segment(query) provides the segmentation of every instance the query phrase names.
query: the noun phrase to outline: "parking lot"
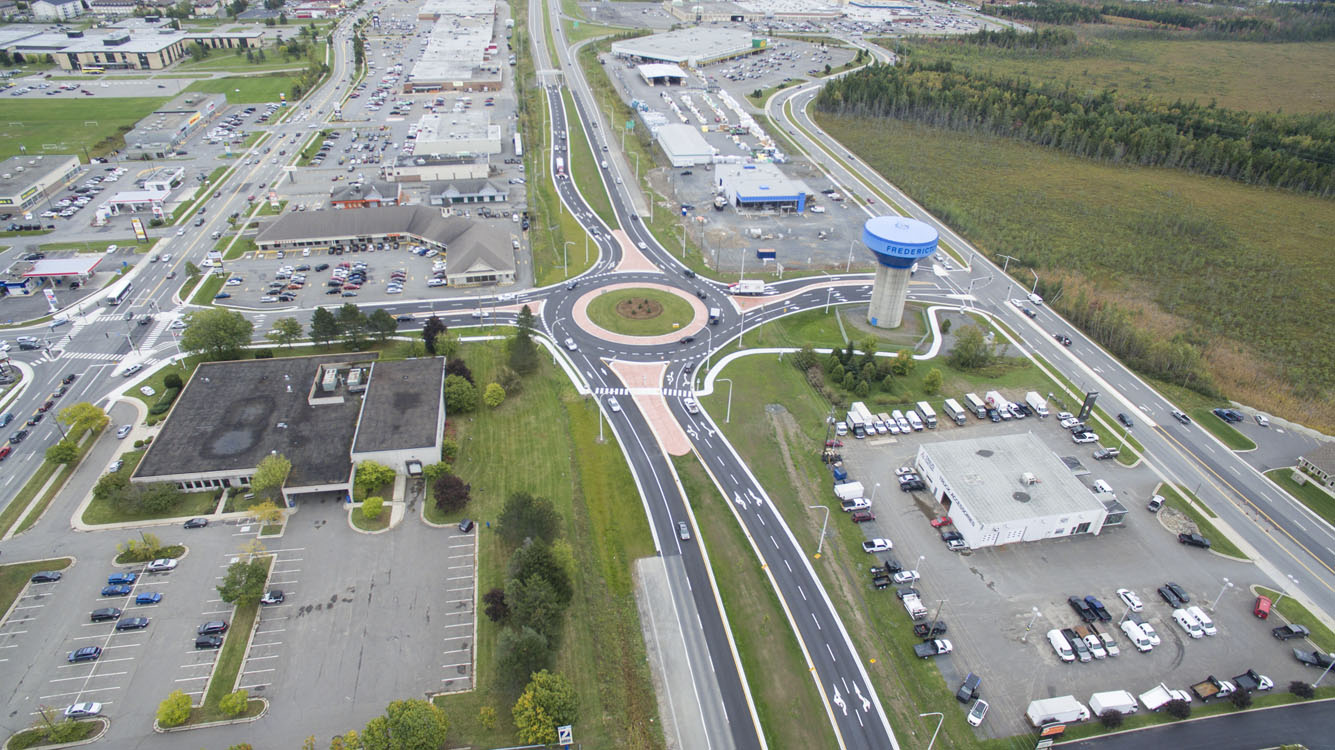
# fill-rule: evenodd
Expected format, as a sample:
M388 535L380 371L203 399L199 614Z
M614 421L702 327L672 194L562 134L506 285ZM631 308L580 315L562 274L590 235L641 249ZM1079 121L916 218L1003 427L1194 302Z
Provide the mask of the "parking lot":
M962 427L943 419L938 429L862 440L845 439L843 467L872 494L876 520L862 525L867 536L892 539L894 551L866 556L869 566L893 557L903 569L919 571L918 588L930 618L939 611L955 651L936 660L951 692L970 671L983 678L980 696L993 704L980 734L997 738L1029 730L1023 713L1031 700L1069 694L1086 703L1093 692L1125 689L1137 695L1161 683L1182 690L1212 675L1225 680L1252 667L1281 686L1296 678L1315 679L1290 654L1294 644L1273 639L1268 631L1277 623L1252 617L1250 585L1269 583L1250 565L1184 545L1145 505L1159 481L1146 467L1130 468L1092 458L1099 445L1076 445L1053 418L1012 420L994 424L970 416ZM1080 535L959 552L948 551L932 521L944 512L929 491L901 492L894 470L913 465L918 447L924 443L1029 431L1042 439L1090 488L1097 479L1109 483L1128 510L1125 523L1094 536ZM1120 655L1063 664L1048 641L1047 631L1085 624L1067 599L1092 595L1104 605L1111 620L1096 622L1098 631L1111 634ZM1219 635L1192 638L1173 620L1172 609L1155 590L1172 580L1213 619ZM1149 622L1162 641L1149 652L1139 653L1118 625L1127 616ZM1144 608L1131 614L1116 592L1124 588L1137 594ZM877 595L895 596L894 586Z

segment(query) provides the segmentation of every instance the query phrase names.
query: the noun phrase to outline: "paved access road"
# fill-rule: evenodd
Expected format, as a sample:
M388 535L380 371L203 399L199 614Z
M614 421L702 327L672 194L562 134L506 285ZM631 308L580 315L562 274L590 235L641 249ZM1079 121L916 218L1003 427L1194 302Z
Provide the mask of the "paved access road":
M1059 746L1076 750L1143 750L1147 748L1172 748L1176 750L1234 750L1275 747L1292 744L1314 749L1335 747L1335 705L1330 700L1299 703L1272 709L1225 714L1201 720L1172 723L1149 729L1121 733L1105 737L1064 743Z

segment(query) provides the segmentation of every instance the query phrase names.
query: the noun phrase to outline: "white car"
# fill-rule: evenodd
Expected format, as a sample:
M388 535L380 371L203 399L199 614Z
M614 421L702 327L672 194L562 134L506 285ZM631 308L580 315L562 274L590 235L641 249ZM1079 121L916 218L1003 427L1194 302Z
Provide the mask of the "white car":
M871 508L871 502L864 498L856 498L841 501L841 509L845 512L850 512L862 510L867 510Z
M479 309L473 311L470 313L471 317L478 319L490 317L491 313L487 311Z
M1097 442L1099 438L1097 434L1092 432L1072 434L1072 441L1077 444L1085 444Z
M1120 649L1112 635L1108 633L1102 632L1098 634L1109 657L1117 657L1120 653Z
M185 228L181 228L176 231L176 236L183 236L185 233Z
M1139 625L1140 629L1149 640L1152 646L1157 646L1161 644L1161 639L1157 632L1151 624L1147 622L1140 622Z
M1123 588L1116 591L1117 595L1126 606L1133 612L1139 612L1143 610L1143 603L1133 591Z
M873 538L862 543L863 551L869 553L875 553L887 551L893 549L893 545L890 539L884 538Z
M911 583L919 580L920 576L917 570L905 570L894 574L893 578L893 582L897 584Z
M621 408L618 402L615 397L609 397L608 401L608 405L609 409L613 412L620 412Z
M200 267L205 268L211 268L214 266L214 262L210 259L206 258L200 262Z
M138 372L143 368L141 362L125 367L121 372L122 377L128 377Z
M1185 610L1180 608L1173 610L1172 615L1175 621L1191 638L1196 639L1204 637L1204 630L1199 622L1189 613Z
M176 319L168 328L178 330L186 328L187 325L185 321L180 319Z
M912 475L917 473L915 469L912 467L905 466L895 470L895 475L898 477L902 477Z
M1060 419L1059 425L1064 429L1068 429L1080 423L1080 420L1073 417L1068 414L1066 417Z
M565 347L569 350L573 351L577 349L577 345L573 338L567 337L564 342Z
M427 282L427 287L436 287L445 286L447 282L445 279L433 278Z
M64 710L63 714L66 718L75 719L96 716L100 714L102 709L102 704L97 702L81 702L69 706Z
M156 391L150 386L145 385L138 390L145 396L151 396L155 395Z
M244 284L243 279L237 278L230 278L225 283L226 286L238 286Z
M1099 636L1092 633L1083 637L1084 642L1095 659L1105 659L1108 655Z
M169 254L165 253L160 256L160 260L163 262L167 262L171 260L172 256Z
M312 251L308 248L304 249L303 248L302 255L304 257L309 257Z
M150 572L163 572L172 570L177 566L178 560L167 558L160 559L155 559L146 566L146 570Z
M1217 629L1213 621L1199 606L1194 605L1186 608L1187 613L1191 615L1199 624L1205 635L1210 636L1214 636L1218 634Z
M690 397L685 397L682 402L689 414L699 414L699 406L696 400Z
M1151 651L1153 647L1152 643L1137 623L1130 620L1124 620L1121 625L1121 629L1138 651L1143 653Z

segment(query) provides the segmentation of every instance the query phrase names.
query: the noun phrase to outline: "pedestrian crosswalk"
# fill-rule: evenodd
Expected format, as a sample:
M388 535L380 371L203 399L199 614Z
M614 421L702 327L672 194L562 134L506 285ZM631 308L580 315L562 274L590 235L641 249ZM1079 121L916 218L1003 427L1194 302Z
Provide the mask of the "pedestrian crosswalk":
M124 355L112 353L80 352L70 352L53 348L43 352L41 356L33 362L37 364L62 360L77 359L114 362L123 359Z
M601 387L592 389L594 394L600 396L660 395L667 397L681 398L694 395L692 389L674 388L636 388L632 389L624 388Z

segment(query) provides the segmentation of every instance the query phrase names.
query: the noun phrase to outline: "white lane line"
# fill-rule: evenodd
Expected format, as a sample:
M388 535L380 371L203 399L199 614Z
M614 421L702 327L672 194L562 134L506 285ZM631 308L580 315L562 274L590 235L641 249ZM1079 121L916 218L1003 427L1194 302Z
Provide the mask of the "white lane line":
M826 645L827 649L830 655L832 660L837 662L837 657L833 653L832 649L827 641Z
M201 676L182 678L175 679L174 682L182 682L200 680L205 680L209 678L209 675L203 675Z
M819 622L815 616L814 611L811 616L818 630L823 630Z
M798 588L799 592L804 600L805 602L807 599L807 597L802 586L799 585Z

